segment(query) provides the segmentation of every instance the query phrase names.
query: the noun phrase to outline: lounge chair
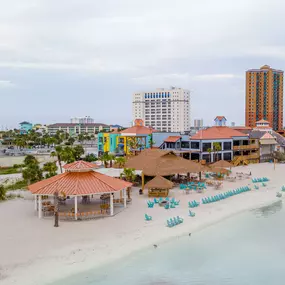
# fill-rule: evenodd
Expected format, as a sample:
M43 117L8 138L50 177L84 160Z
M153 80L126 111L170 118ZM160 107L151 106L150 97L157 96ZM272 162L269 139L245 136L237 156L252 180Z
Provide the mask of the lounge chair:
M195 217L195 213L190 210L189 211L189 216L191 217Z
M171 208L170 207L169 203L168 203L166 204L165 204L164 208L167 209Z
M174 226L173 222L172 222L168 220L167 221L167 226L169 227L173 227Z
M152 216L147 215L146 213L145 215L145 220L147 221L151 221L152 220Z

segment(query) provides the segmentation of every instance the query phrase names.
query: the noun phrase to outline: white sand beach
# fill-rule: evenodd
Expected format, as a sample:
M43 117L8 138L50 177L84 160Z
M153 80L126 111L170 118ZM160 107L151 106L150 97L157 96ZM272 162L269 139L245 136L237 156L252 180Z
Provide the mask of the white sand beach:
M244 167L233 168L233 175L237 172L252 173L252 177L268 177L270 180L265 187L255 190L250 179L244 179L233 182L224 182L222 190L215 190L211 187L207 188L203 194L193 193L187 195L177 188L171 190L170 195L180 201L180 206L169 210L156 206L152 209L147 208L147 190L143 196L138 196L138 188L133 188L132 197L133 201L126 210L113 217L105 218L96 220L71 222L72 221L60 222L60 228L53 228L53 218L38 219L34 211L34 201L29 193L24 194L26 198L0 203L0 284L7 285L13 284L30 285L44 284L84 271L125 256L134 251L157 244L163 246L163 242L169 239L192 233L214 223L243 211L271 203L280 199L276 197L276 192L280 191L281 186L285 185L285 165L277 163L275 171L273 164L267 163L263 164L254 164ZM204 197L222 193L249 184L253 190L218 202L199 206L193 210L197 215L193 218L188 216L188 202L195 199L199 201ZM166 219L178 215L184 218L184 223L172 228L166 227ZM153 221L147 223L144 219L145 212L153 217Z

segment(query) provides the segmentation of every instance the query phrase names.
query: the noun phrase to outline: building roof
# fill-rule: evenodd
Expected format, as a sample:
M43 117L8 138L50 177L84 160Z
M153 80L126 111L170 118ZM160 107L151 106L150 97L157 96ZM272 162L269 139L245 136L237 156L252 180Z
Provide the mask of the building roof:
M18 124L21 124L19 125L28 124L32 124L30 122L24 121Z
M165 142L176 142L181 139L181 136L170 136L163 141Z
M262 124L266 123L269 124L270 122L266 120L262 119L263 120L256 121L256 124L259 124L264 123Z
M261 137L261 141L263 139L274 139L274 137L270 134L267 132Z
M213 120L221 120L225 119L225 120L227 119L223 116L215 116L217 117Z
M145 187L147 188L160 189L171 189L173 187L174 183L165 178L161 176L157 176L155 177L147 183L146 183Z
M281 135L278 133L274 131L273 130L272 134L275 138L278 144L281 146L285 147L285 138Z
M95 194L112 193L123 189L132 185L131 183L115 178L99 173L92 171L87 172L66 172L44 180L38 182L28 186L28 189L34 194L49 195L53 195L57 191L66 195L88 195Z
M108 127L110 126L105 124L99 123L86 123L82 124L78 123L57 123L49 125L48 124L48 128L52 128L65 127L74 127L80 125L82 127L100 127L100 126L104 127Z
M191 140L200 140L204 139L205 140L209 140L214 139L212 140L219 139L230 139L234 137L244 137L248 135L236 130L229 127L223 126L214 126L204 130L201 130L197 133L191 137Z
M121 134L146 134L144 135L148 134L152 134L155 130L152 129L144 126L135 126L128 128L122 131L121 130Z
M175 155L172 151L168 151L157 149L147 149L142 151L139 155L129 158L124 167L133 168L137 170L142 170L143 173L148 176L159 176L157 175L164 176L171 175L179 173L189 173L187 172L196 173L204 170L203 166L190 160L185 159L181 157Z
M224 160L220 160L216 162L211 165L211 167L220 168L229 168L234 167L232 166L234 165L229 162Z
M80 171L81 170L91 170L95 168L97 168L99 167L95 164L81 160L80 161L76 161L72 163L66 164L62 167L66 170L69 171L76 170Z

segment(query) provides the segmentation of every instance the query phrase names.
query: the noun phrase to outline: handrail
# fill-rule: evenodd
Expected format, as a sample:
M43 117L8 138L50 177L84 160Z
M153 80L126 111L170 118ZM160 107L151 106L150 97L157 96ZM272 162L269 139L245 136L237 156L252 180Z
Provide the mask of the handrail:
M256 144L251 144L249 145L245 145L233 146L233 150L241 150L256 149L260 147Z

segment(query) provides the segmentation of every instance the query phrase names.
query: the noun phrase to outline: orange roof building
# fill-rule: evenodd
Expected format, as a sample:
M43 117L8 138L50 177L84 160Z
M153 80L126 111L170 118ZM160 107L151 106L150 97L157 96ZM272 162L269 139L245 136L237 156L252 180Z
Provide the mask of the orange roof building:
M40 181L28 186L28 188L35 197L35 209L38 209L39 218L42 218L42 196L53 196L56 192L60 195L66 197L68 196L74 198L74 216L77 221L78 215L78 210L77 206L78 198L88 197L96 195L108 195L110 203L109 207L110 209L110 216L114 215L113 197L115 193L122 192L124 199L124 207L126 207L126 188L133 186L128 182L99 173L93 170L94 165L90 163L81 161L78 161L73 163L65 165L65 173Z
M232 161L234 156L234 149L238 149L240 145L241 146L249 144L249 136L243 132L237 130L226 126L214 126L207 129L201 130L190 138L191 152L191 159L198 160L205 160L208 162L214 162L220 160Z

